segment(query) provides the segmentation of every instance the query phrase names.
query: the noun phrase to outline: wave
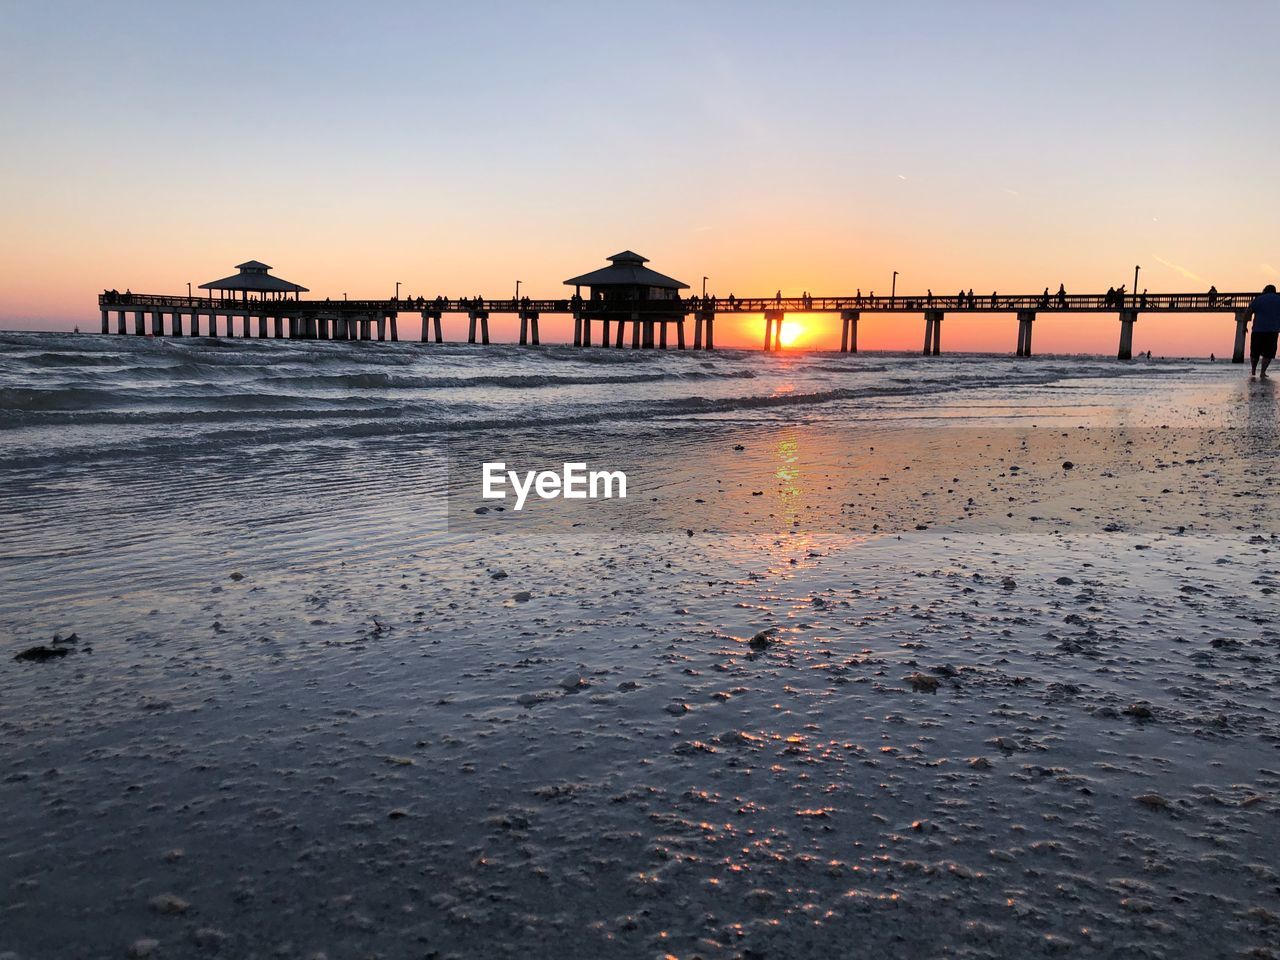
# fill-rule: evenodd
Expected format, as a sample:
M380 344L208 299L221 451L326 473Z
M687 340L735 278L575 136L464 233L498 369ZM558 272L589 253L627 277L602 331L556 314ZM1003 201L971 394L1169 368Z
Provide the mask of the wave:
M330 388L381 389L437 389L488 386L525 389L566 385L620 384L719 379L755 379L756 373L747 370L725 371L674 371L611 375L569 374L496 374L440 377L426 376L411 376L374 372L273 376L265 379L266 383Z

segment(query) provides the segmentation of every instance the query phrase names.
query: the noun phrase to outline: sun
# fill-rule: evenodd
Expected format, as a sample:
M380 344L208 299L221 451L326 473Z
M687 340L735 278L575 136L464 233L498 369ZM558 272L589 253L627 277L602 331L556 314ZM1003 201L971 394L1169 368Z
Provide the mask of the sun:
M803 332L803 328L801 324L795 321L789 320L784 320L781 325L778 334L778 340L781 346L786 347L793 345Z

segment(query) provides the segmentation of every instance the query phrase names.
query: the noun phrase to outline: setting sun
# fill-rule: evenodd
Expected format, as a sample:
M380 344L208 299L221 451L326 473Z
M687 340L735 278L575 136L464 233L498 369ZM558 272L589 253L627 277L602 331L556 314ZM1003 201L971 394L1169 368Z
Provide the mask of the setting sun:
M784 320L781 325L778 336L780 345L784 347L788 347L793 345L803 332L803 326L798 322L791 320Z

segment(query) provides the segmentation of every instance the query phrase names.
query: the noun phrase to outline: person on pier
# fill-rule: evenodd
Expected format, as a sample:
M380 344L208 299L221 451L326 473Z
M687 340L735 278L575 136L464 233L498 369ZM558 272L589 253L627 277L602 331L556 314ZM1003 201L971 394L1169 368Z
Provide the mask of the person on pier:
M1060 282L1060 286L1056 296L1059 308L1064 310L1067 306L1067 297L1064 284Z
M1261 379L1267 379L1267 369L1277 353L1277 341L1280 337L1280 297L1274 284L1268 284L1260 295L1250 303L1248 316L1253 325L1250 343L1251 380L1256 374Z

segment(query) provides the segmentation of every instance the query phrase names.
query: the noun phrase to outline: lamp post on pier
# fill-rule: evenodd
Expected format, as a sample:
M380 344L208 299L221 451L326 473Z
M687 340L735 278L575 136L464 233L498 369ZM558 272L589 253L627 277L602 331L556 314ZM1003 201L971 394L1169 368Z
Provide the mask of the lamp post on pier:
M398 301L399 297L399 292L401 284L401 281L395 281L395 292L394 299Z
M1135 265L1133 292L1134 300L1134 306L1137 307L1139 303L1139 294L1138 281L1140 266Z
M895 305L896 295L896 279L899 273L899 272L895 270L892 275L891 292L891 301L890 305L891 307Z
M518 302L520 298L520 288L522 281L517 279L515 286L515 300Z
M191 282L187 282L188 292L188 299L192 298L192 286Z

